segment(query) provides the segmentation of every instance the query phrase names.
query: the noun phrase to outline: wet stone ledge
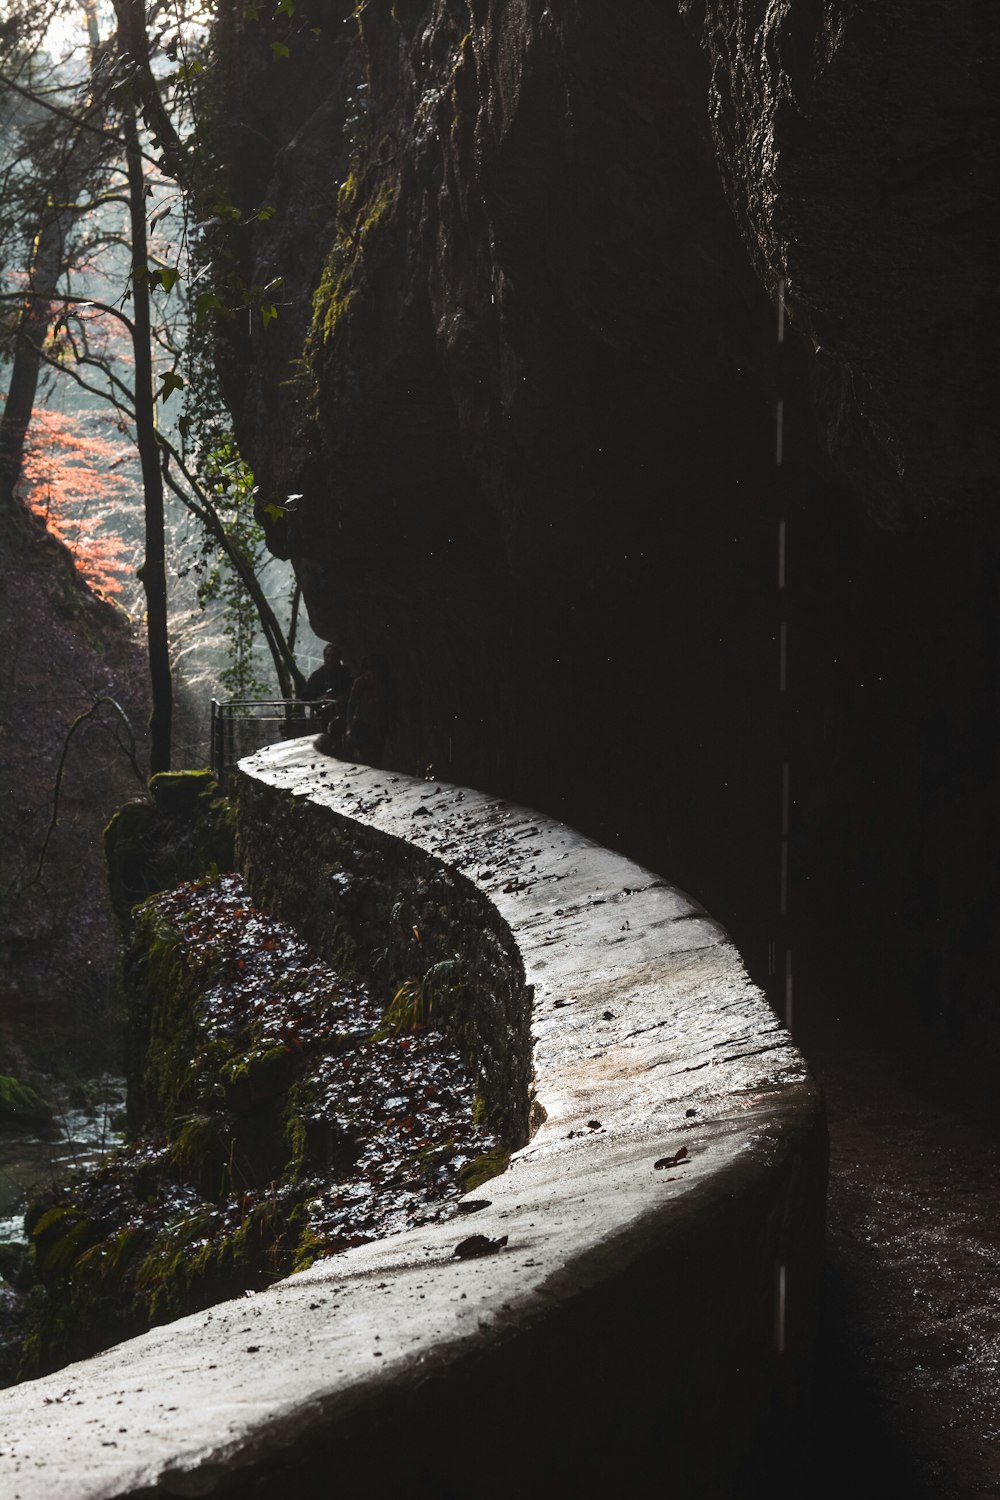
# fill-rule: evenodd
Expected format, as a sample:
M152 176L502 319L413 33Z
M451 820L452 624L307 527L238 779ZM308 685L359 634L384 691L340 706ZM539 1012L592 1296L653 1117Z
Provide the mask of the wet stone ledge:
M695 903L658 877L539 815L469 791L326 760L307 739L269 749L242 764L240 848L255 900L297 924L331 961L369 964L391 984L457 960L465 968L464 1007L453 1018L490 1110L516 1147L508 1171L474 1191L463 1216L346 1251L260 1293L198 1313L0 1396L0 1492L26 1499L166 1494L472 1496L634 1493L709 1497L737 1476L749 1430L768 1393L790 1372L809 1327L822 1240L826 1147L820 1097L802 1058L746 974L725 932Z
M449 1007L446 1023L462 1053L490 1123L512 1147L527 1143L531 1104L531 991L525 982L523 961L512 933L478 879L469 880L463 866L442 860L437 852L368 821L369 815L389 806L404 780L386 773L369 786L344 786L342 800L336 805L322 797L292 797L263 778L245 774L240 783L238 820L241 861L251 893L261 907L288 920L333 967L371 981L387 999L404 983L426 984L434 1000ZM421 782L415 784L424 797L409 811L412 827L450 825L436 810L442 788ZM316 754L309 741L307 768L321 790L340 763ZM463 823L462 805L470 794L454 788L451 822ZM480 860L479 877L494 873ZM475 861L476 851L468 849L465 859Z

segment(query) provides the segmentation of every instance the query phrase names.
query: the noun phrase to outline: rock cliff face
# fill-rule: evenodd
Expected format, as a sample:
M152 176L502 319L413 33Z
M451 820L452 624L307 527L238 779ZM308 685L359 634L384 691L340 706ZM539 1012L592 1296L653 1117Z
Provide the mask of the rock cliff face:
M121 750L127 738L117 714L97 700L115 699L134 727L140 756L149 697L143 657L126 616L88 590L66 549L25 513L5 511L0 515L0 633L5 646L0 720L0 1072L20 1071L27 1065L54 1072L69 1053L75 1067L104 1067L115 1056L117 937L107 898L100 830L116 807L144 788ZM63 765L56 826L52 827L53 799L61 760ZM95 711L70 734L75 719Z
M272 545L296 558L315 628L343 644L350 660L381 650L393 674L397 713L391 756L409 771L431 762L438 774L532 801L663 863L664 829L697 859L706 824L735 840L749 865L755 840L735 813L762 767L766 717L755 700L771 647L770 579L762 583L771 420L768 369L773 314L735 234L712 161L698 54L677 16L650 2L621 12L606 7L371 5L276 66L257 27L237 30L229 138L247 142L231 166L244 209L273 201L278 213L253 233L244 275L256 285L284 275L279 319L228 349L230 389L267 503L303 496L272 530ZM644 806L622 807L621 784L642 780Z
M887 521L909 521L937 511L980 509L995 504L997 473L995 426L1000 299L995 295L995 269L1000 251L1000 133L997 129L996 81L1000 50L1000 16L988 4L884 3L880 0L753 0L737 7L715 0L681 0L711 64L709 107L717 153L729 200L758 273L772 290L785 277L792 320L816 349L816 381L829 444L861 492Z
M294 557L314 626L353 661L380 654L394 684L390 761L532 802L665 871L729 921L759 974L777 903L781 758L793 756L797 900L815 914L833 899L846 918L906 930L939 900L940 853L994 790L985 749L974 802L955 791L946 748L958 732L991 746L995 725L969 694L994 663L987 609L993 543L975 537L979 581L969 576L969 521L899 540L868 527L861 499L884 520L981 509L993 460L986 436L988 317L954 302L952 276L982 278L992 223L977 194L989 164L975 14L946 29L954 52L944 124L920 97L933 53L932 16L861 5L745 5L731 21L713 4L597 6L562 0L377 0L339 7L300 0L291 21L224 20L218 42L227 73L219 125L230 189L247 220L263 201L276 211L229 236L231 267L253 288L279 277L277 319L228 324L219 361L276 551ZM793 329L785 349L785 468L781 486L774 469L775 281L787 277ZM778 700L780 618L789 618L789 698ZM788 518L787 591L777 596L777 519ZM929 807L934 853L911 828L914 798ZM964 619L942 650L941 619Z

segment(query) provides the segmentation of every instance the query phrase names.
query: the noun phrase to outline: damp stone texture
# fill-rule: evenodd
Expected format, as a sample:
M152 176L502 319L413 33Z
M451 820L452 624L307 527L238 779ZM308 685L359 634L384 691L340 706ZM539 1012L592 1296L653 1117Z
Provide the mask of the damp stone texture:
M380 954L397 977L450 950L469 964L468 1016L457 1018L488 1104L514 1148L508 1170L476 1189L455 1217L330 1257L260 1293L189 1316L50 1376L0 1393L0 1494L19 1500L154 1495L327 1494L330 1483L367 1495L601 1493L711 1494L743 1461L746 1439L764 1403L789 1378L808 1335L822 1244L827 1146L821 1099L804 1060L746 971L724 928L667 881L538 813L444 783L412 779L328 758L307 738L267 749L240 765L241 854L254 896L296 919L316 945L364 961Z

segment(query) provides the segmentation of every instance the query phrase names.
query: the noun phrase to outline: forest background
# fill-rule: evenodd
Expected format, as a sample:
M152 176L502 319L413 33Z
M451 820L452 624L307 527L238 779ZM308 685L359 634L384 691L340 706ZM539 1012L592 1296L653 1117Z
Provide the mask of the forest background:
M3 799L0 808L0 1073L62 1066L67 1044L98 1052L114 1046L115 938L106 899L101 829L122 800L144 795L149 771L207 764L211 698L291 697L320 659L321 646L301 616L291 567L267 554L252 510L257 487L235 444L205 349L216 317L269 320L280 316L280 289L242 287L210 255L211 229L234 215L208 151L213 91L203 58L210 8L191 0L146 5L106 0L6 0L0 20L0 525L0 624L4 640L0 735Z

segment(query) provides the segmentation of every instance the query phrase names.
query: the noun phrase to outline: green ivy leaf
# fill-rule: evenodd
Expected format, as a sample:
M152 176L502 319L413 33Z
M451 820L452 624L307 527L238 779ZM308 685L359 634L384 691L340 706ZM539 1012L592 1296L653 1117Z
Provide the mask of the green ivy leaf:
M256 213L256 218L261 222L265 222L274 216L276 210L274 206L269 204L265 204L260 206Z
M160 390L157 394L157 398L165 402L174 391L185 388L185 380L174 371L165 371L162 377L162 385Z
M159 282L160 286L165 292L169 293L180 278L180 273L177 268L169 267L162 268L150 268L150 274L152 279Z
M207 228L223 222L228 218L234 220L242 219L242 211L224 195L220 195L211 202L213 211L211 216L196 223L195 228Z
M280 41L271 41L270 47L275 60L286 59L290 57L290 49L286 44Z
M285 513L283 507L274 503L270 503L264 506L264 512L267 517L273 521L277 521L283 518Z
M263 327L266 328L270 322L276 320L278 315L274 303L266 303L262 305L260 310Z
M294 0L277 0L277 2L275 14L283 13L289 17L293 17L295 12L295 5Z
M196 324L199 328L203 326L211 311L223 311L223 305L219 297L213 292L203 292L197 296L195 303L195 318Z

